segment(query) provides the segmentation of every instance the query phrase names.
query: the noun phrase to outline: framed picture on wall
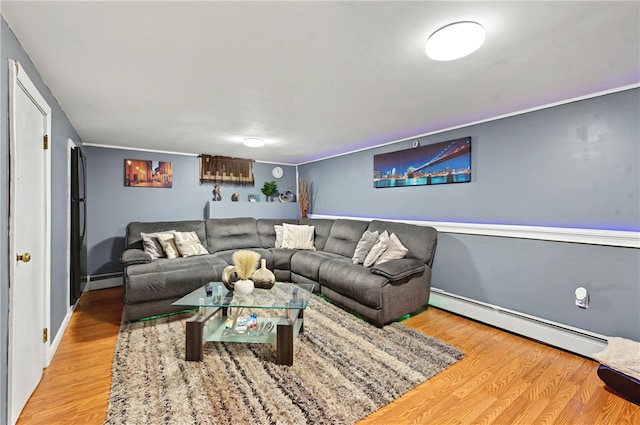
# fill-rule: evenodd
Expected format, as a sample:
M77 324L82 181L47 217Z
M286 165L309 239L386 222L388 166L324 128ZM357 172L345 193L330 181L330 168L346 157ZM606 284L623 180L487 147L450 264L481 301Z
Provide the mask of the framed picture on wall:
M172 167L171 162L131 159L124 159L124 185L128 187L143 187L172 188Z
M413 148L384 154L374 155L373 187L378 188L444 184L453 183L463 183L471 181L471 136L458 139L422 146L414 140Z

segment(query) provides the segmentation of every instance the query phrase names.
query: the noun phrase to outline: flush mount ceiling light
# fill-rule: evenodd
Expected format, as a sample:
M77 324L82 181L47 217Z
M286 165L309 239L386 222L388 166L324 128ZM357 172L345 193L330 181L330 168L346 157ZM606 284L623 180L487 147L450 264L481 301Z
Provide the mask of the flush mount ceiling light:
M466 56L476 51L485 41L486 32L483 26L475 22L466 21L449 24L443 27L434 32L426 42L425 49L427 56L436 61L448 61L458 59Z
M264 146L265 142L262 139L258 138L245 138L243 141L243 145L247 146L248 147L256 148Z

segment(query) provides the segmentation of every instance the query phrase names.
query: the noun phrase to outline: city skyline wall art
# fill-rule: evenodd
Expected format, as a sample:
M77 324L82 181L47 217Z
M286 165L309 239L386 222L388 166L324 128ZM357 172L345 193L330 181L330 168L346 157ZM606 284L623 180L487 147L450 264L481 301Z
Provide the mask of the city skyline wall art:
M471 137L461 138L383 154L374 155L374 161L373 184L374 188L399 187L443 184L454 183L465 183L471 181Z

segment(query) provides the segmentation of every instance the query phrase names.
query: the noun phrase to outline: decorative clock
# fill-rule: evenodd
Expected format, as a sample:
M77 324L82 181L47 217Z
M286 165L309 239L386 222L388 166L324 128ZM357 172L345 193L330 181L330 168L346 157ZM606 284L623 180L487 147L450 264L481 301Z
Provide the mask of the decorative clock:
M281 178L282 177L284 173L282 168L278 166L277 166L272 169L272 173L273 177L277 178Z

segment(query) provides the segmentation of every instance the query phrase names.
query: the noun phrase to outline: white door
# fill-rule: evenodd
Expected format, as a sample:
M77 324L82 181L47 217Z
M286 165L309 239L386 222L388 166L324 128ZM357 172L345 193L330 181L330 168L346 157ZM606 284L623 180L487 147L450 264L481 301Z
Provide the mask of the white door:
M49 107L16 61L10 61L10 213L9 231L10 247L9 333L8 372L8 423L15 423L24 406L40 381L43 369L47 364L48 345L43 338L43 330L48 327L49 311L50 257L50 204L49 200L50 186L50 151L45 148L45 138L50 134L51 114Z

